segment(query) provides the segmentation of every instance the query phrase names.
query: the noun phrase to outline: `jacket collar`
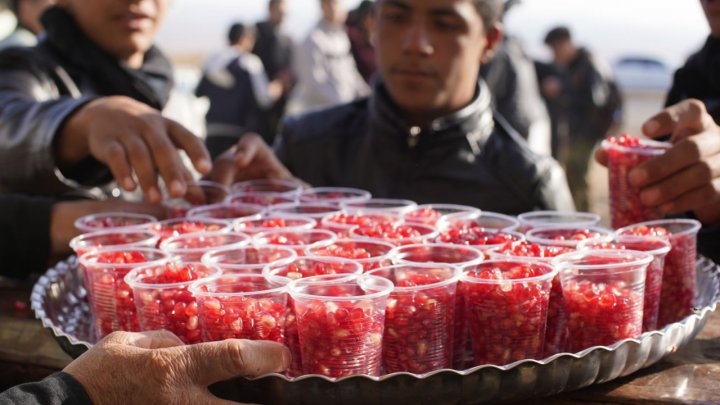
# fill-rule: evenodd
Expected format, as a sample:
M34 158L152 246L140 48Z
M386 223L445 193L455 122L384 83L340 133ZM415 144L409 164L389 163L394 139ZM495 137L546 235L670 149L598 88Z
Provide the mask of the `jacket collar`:
M494 128L493 113L491 106L491 96L488 88L484 81L479 80L473 100L465 107L451 114L435 119L425 126L421 127L415 127L408 125L402 117L399 109L390 96L381 79L377 78L373 85L373 92L369 102L371 134L391 138L406 140L410 148L419 145L446 141L463 137L467 139L473 151L477 154L491 134Z

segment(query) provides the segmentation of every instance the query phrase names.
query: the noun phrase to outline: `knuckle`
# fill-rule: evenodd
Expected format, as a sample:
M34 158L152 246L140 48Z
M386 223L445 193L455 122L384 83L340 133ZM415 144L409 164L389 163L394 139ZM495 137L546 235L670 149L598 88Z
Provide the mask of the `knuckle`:
M712 182L713 178L713 170L708 163L702 163L697 165L696 174L696 178L703 183L708 183Z
M236 373L240 370L245 370L248 365L245 350L245 345L241 341L235 340L228 340L227 343L228 357L227 355L228 362L225 366L229 374Z
M698 116L702 115L706 113L706 109L705 104L701 101L697 99L691 99L687 100L687 107L689 112L694 115Z
M695 137L685 138L678 143L682 149L683 155L687 156L687 158L693 161L698 161L702 155L701 146L698 141Z

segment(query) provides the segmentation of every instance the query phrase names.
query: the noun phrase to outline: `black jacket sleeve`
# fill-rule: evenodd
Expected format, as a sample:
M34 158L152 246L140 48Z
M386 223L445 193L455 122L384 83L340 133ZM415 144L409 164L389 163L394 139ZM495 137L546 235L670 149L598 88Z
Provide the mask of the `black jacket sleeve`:
M50 251L50 222L54 200L47 198L38 198L12 194L0 194L0 275L15 278L23 278L35 272L41 272L46 269Z
M91 405L92 402L80 383L67 373L59 372L51 375L39 382L22 384L0 393L0 405L32 405L36 404L49 405Z

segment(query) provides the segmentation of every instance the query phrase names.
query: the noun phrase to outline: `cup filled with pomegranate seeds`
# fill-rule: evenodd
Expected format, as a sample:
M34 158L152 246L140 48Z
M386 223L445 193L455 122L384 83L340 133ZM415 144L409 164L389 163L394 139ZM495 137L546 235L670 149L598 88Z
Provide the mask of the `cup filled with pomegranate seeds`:
M367 228L379 223L388 223L394 225L402 223L402 216L392 213L364 213L360 212L352 213L347 213L341 212L324 216L320 221L320 227L334 232L340 237L347 238L352 230L359 227Z
M304 255L306 248L312 246L329 245L333 243L337 240L336 234L330 231L319 229L306 230L286 231L278 228L278 230L268 231L256 234L253 238L254 245L263 246L285 246L295 250L299 256Z
M480 228L493 230L512 231L516 231L519 227L520 223L518 219L512 216L488 211L482 211L479 213L468 213L464 212L449 214L441 218L436 225L440 231L444 231L448 229L459 228Z
M251 220L261 218L266 211L264 207L256 204L244 203L234 203L224 203L200 206L190 209L185 216L192 219L204 219L206 218L232 221L238 219Z
M86 233L80 235L72 239L69 244L78 258L89 251L99 248L110 246L123 247L127 248L136 247L143 247L152 248L156 246L160 236L156 232L146 229L124 228L119 228L113 229L109 229Z
M278 204L268 207L268 210L271 215L300 216L313 219L319 222L326 215L338 214L342 211L338 206L320 202L297 202L295 203L290 203Z
M612 239L612 231L601 227L565 226L547 226L545 227L539 227L528 231L525 236L528 241L534 244L546 246L554 246L572 249L576 249L579 243L586 240L607 240Z
M219 267L225 274L241 274L245 273L256 274L262 274L264 268L269 264L274 264L278 265L291 262L297 258L297 253L292 249L280 246L245 246L243 247L226 247L208 252L202 256L201 261L205 264Z
M518 215L518 219L520 223L519 231L524 233L536 227L557 226L590 227L596 226L600 223L601 217L597 214L586 212L552 211L533 211Z
M314 187L302 191L299 198L299 201L304 202L322 202L340 207L341 204L347 202L359 202L371 199L371 194L364 190L352 188L336 187Z
M349 237L359 239L364 239L384 241L398 246L403 245L422 243L432 239L437 235L437 231L435 227L417 223L401 223L379 222L375 222L368 225L363 225L353 228L349 233Z
M645 139L641 139L631 135L624 134L618 137L610 137L602 142L602 148L607 152L608 158L607 164L609 176L610 206L612 227L616 229L647 220L661 219L662 215L656 210L643 204L640 199L640 191L631 185L628 177L631 170L648 160L663 154L670 148L672 144Z
M170 261L165 263L144 265L134 269L125 276L125 282L132 288L141 331L164 329L172 332L187 344L198 343L203 341L198 315L198 305L193 295L188 290L192 282L221 274L220 268L197 263L177 261Z
M175 259L190 262L200 262L203 255L208 252L220 248L234 248L246 246L251 243L251 238L247 235L235 232L199 232L179 235L164 240L160 245L160 249L166 252Z
M317 256L322 257L339 257L353 260L359 263L363 268L364 272L391 265L391 252L396 246L386 242L373 240L351 239L339 239L330 245L312 246L307 248L307 255L311 257Z
M248 220L244 219L240 219L233 221L233 229L238 232L244 233L250 235L254 235L263 232L281 229L286 231L310 230L315 228L318 223L314 219L302 216L273 214L264 216L258 219Z
M157 218L150 215L122 212L108 212L104 213L94 214L84 216L77 219L74 223L75 228L79 230L81 233L85 233L110 229L122 229L142 227L157 222Z
M219 183L206 180L201 180L187 185L187 190L184 198L170 199L166 200L162 203L166 208L168 219L185 217L189 210L194 207L222 203L229 196L230 192L229 188Z
M427 204L423 205L420 205L409 211L404 214L403 217L406 222L416 222L434 226L446 216L456 214L467 215L472 216L481 214L481 210L471 206L451 204Z
M507 243L516 243L525 240L525 236L514 231L483 227L476 219L462 219L458 217L447 220L439 226L441 230L438 235L434 240L435 243L439 243L472 246L481 250L489 250ZM509 227L515 227L514 224Z
M186 234L204 232L229 232L233 226L228 221L216 219L204 218L190 219L192 218L175 218L148 224L148 228L153 231L159 233L160 237L159 243L161 244L166 239L176 236Z

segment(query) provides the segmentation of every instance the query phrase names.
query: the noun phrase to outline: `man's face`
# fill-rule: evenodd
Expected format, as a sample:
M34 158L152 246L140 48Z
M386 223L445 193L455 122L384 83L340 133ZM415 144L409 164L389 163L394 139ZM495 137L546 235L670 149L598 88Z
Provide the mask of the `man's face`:
M345 11L340 4L340 0L321 0L321 7L323 18L327 22L335 24L341 24L345 21L346 15Z
M480 65L488 56L501 35L498 27L492 27L486 33L482 19L472 0L380 0L376 16L377 61L381 76L392 98L400 108L411 114L444 113L455 111L467 105L474 95Z
M701 0L701 4L703 8L705 14L710 27L712 36L716 37L720 37L720 0Z
M281 25L284 20L286 13L286 5L284 0L277 0L270 6L269 11L269 21L276 25Z
M126 60L139 54L144 54L152 45L158 28L166 13L170 0L58 0L58 4L70 10L80 28L91 40L105 51L122 60Z

